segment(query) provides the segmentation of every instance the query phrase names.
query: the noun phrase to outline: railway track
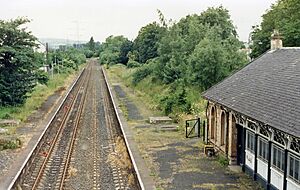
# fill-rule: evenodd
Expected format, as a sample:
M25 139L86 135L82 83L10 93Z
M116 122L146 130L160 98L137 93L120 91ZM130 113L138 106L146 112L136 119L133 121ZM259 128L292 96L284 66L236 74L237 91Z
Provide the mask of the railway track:
M62 117L60 117L60 112L53 124L49 128L49 130L46 134L47 138L44 139L40 146L39 150L37 150L37 156L32 161L32 165L25 176L23 183L19 186L23 189L63 189L63 183L65 178L66 178L69 160L71 155L76 135L78 125L83 104L86 94L86 89L88 78L90 74L90 70L88 66L87 68L83 73L70 95L62 109Z
M96 61L92 61L82 73L68 96L36 146L34 150L11 186L14 189L30 190L37 189L91 189L95 190L100 189L140 189L140 187L128 153L112 102L101 66L96 63Z

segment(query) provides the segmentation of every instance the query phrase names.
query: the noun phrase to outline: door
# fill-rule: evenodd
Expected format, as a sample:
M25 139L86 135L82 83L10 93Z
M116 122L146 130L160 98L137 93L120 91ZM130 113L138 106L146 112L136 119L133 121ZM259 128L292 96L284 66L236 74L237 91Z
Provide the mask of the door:
M244 131L242 126L238 124L236 124L237 130L237 164L239 165L243 165L244 161L245 152L244 137Z

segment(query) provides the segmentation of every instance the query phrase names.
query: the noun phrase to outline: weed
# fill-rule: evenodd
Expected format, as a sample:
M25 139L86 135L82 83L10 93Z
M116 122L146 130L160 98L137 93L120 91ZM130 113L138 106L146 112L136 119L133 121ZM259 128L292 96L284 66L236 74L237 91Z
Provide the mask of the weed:
M78 171L76 168L70 167L68 173L70 177L72 176L76 176L77 175L77 171Z
M225 167L229 165L229 161L228 158L227 158L223 155L222 154L218 154L217 159L217 160L220 165Z
M20 139L6 140L0 139L0 151L2 150L9 149L13 149L20 148L22 144Z

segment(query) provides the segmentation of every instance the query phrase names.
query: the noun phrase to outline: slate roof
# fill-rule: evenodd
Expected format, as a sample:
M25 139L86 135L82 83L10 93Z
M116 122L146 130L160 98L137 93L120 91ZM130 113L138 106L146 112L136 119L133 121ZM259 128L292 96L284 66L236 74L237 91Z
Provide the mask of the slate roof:
M206 91L202 95L207 99L220 104L247 116L295 136L300 137L300 48L283 48L273 51L269 51L240 70Z

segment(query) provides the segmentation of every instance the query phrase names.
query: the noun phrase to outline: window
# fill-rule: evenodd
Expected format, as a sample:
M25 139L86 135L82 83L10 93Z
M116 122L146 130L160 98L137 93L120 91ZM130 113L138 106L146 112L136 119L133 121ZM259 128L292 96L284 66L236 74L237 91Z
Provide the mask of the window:
M221 145L224 145L225 143L225 118L226 120L225 116L226 117L224 112L222 112L221 117Z
M284 165L284 153L283 149L282 149L275 145L273 145L272 152L272 166L280 170L281 171L283 171L285 166Z
M269 151L268 142L262 138L260 137L259 136L258 146L259 150L258 151L258 157L265 161L268 161Z
M247 130L246 132L246 136L247 144L246 143L247 150L252 151L250 152L254 152L255 148L255 137L254 133L251 132Z
M293 154L289 154L288 164L289 164L288 176L293 179L297 182L300 183L300 175L299 177L300 169L300 158L297 157L292 155Z

